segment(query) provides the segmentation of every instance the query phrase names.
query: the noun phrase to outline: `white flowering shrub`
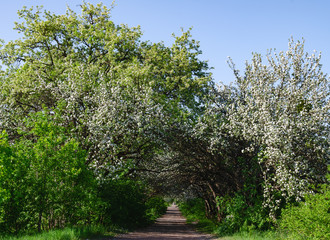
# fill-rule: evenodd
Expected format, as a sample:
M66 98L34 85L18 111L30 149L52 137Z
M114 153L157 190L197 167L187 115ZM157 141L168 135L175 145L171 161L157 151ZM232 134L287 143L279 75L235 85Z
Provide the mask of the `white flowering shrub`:
M259 164L263 174L264 184L264 206L269 208L272 215L280 206L282 201L299 201L308 193L312 191L311 185L323 182L327 171L326 164L329 164L329 78L321 71L320 56L315 54L309 55L304 51L304 43L290 40L288 52L279 52L269 51L267 58L267 64L264 64L262 56L254 53L250 63L246 62L245 75L241 76L231 60L230 64L236 76L237 93L236 98L228 107L228 130L233 135L242 137L251 143L244 151L257 151Z

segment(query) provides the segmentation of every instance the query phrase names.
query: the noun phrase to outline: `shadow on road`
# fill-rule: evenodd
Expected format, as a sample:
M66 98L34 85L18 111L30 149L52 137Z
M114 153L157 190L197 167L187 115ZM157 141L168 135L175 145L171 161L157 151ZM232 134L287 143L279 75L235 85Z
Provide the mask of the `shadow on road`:
M208 234L205 234L197 232L190 226L186 224L186 220L181 214L177 206L173 205L168 208L166 214L161 217L151 226L141 230L126 234L118 236L112 240L129 240L133 239L158 240L190 240L188 239L194 240L201 239L199 240L213 239L217 239L212 236Z

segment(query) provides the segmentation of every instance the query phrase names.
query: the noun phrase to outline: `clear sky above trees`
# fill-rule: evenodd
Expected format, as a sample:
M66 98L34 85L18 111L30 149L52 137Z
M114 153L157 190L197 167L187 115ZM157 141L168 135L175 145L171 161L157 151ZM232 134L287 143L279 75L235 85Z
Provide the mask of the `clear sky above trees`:
M212 71L216 82L221 81L228 84L234 80L234 76L226 62L229 55L238 66L242 70L245 60L251 59L251 52L261 52L264 56L268 48L287 51L288 39L292 36L296 41L302 38L306 40L305 48L309 53L314 50L322 52L323 71L330 73L330 51L329 47L330 37L329 25L330 17L328 13L330 6L330 2L326 0L266 0L235 0L231 1L219 0L117 0L112 14L115 24L123 23L132 26L141 25L144 35L143 39L155 42L164 41L167 45L172 44L173 40L170 34L175 33L179 34L182 26L186 31L189 27L193 27L192 34L195 39L200 41L204 59L209 60L210 66L215 67ZM38 0L13 0L11 1L1 1L0 10L0 39L7 41L16 39L20 36L13 30L14 22L18 21L17 10L22 8L22 6L43 5L45 9L58 14L64 13L67 5L77 12L82 0L58 0L54 1ZM110 6L112 0L102 0L105 5ZM98 3L100 0L89 0L90 3Z

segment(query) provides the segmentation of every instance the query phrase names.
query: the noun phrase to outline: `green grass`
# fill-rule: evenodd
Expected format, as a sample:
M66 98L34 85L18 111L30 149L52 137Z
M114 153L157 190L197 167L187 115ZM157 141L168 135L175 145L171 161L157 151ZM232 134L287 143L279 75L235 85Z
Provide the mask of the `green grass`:
M287 239L287 236L275 231L266 231L262 232L258 231L252 231L250 232L240 232L230 235L219 238L217 239L220 240L282 240Z
M32 234L28 234L16 236L0 236L0 240L72 240L93 239L103 239L106 237L112 237L119 233L125 232L125 230L113 227L112 226L110 230L102 226L86 226L82 227L78 227L53 230L46 232Z
M188 224L191 224L199 231L216 235L219 240L281 240L287 239L288 236L279 232L274 230L264 231L258 231L254 230L237 232L232 234L227 235L220 232L219 223L206 218L205 216L204 207L202 203L199 199L195 199L187 202L180 202L179 206L182 213L186 218Z
M247 232L238 232L233 234L229 234L226 236L220 237L217 239L222 240L282 240L287 239L287 236L276 231L251 231ZM187 219L187 223L189 224L193 224L196 229L197 230L201 232L213 234L217 236L221 236L224 235L218 232L217 231L218 225L214 222L208 219L205 219L197 220L196 217L194 222L191 218L189 221Z

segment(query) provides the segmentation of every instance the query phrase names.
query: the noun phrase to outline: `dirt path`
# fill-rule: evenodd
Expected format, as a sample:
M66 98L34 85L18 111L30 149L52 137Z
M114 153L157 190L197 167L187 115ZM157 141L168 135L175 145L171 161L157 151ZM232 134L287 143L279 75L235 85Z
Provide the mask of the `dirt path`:
M202 240L211 239L216 239L209 235L205 234L196 232L192 227L186 224L186 220L181 214L177 206L173 205L168 208L166 214L157 220L156 223L147 228L134 232L115 237L114 240L129 240L133 239L160 240L186 240L193 239L197 240L198 239Z

